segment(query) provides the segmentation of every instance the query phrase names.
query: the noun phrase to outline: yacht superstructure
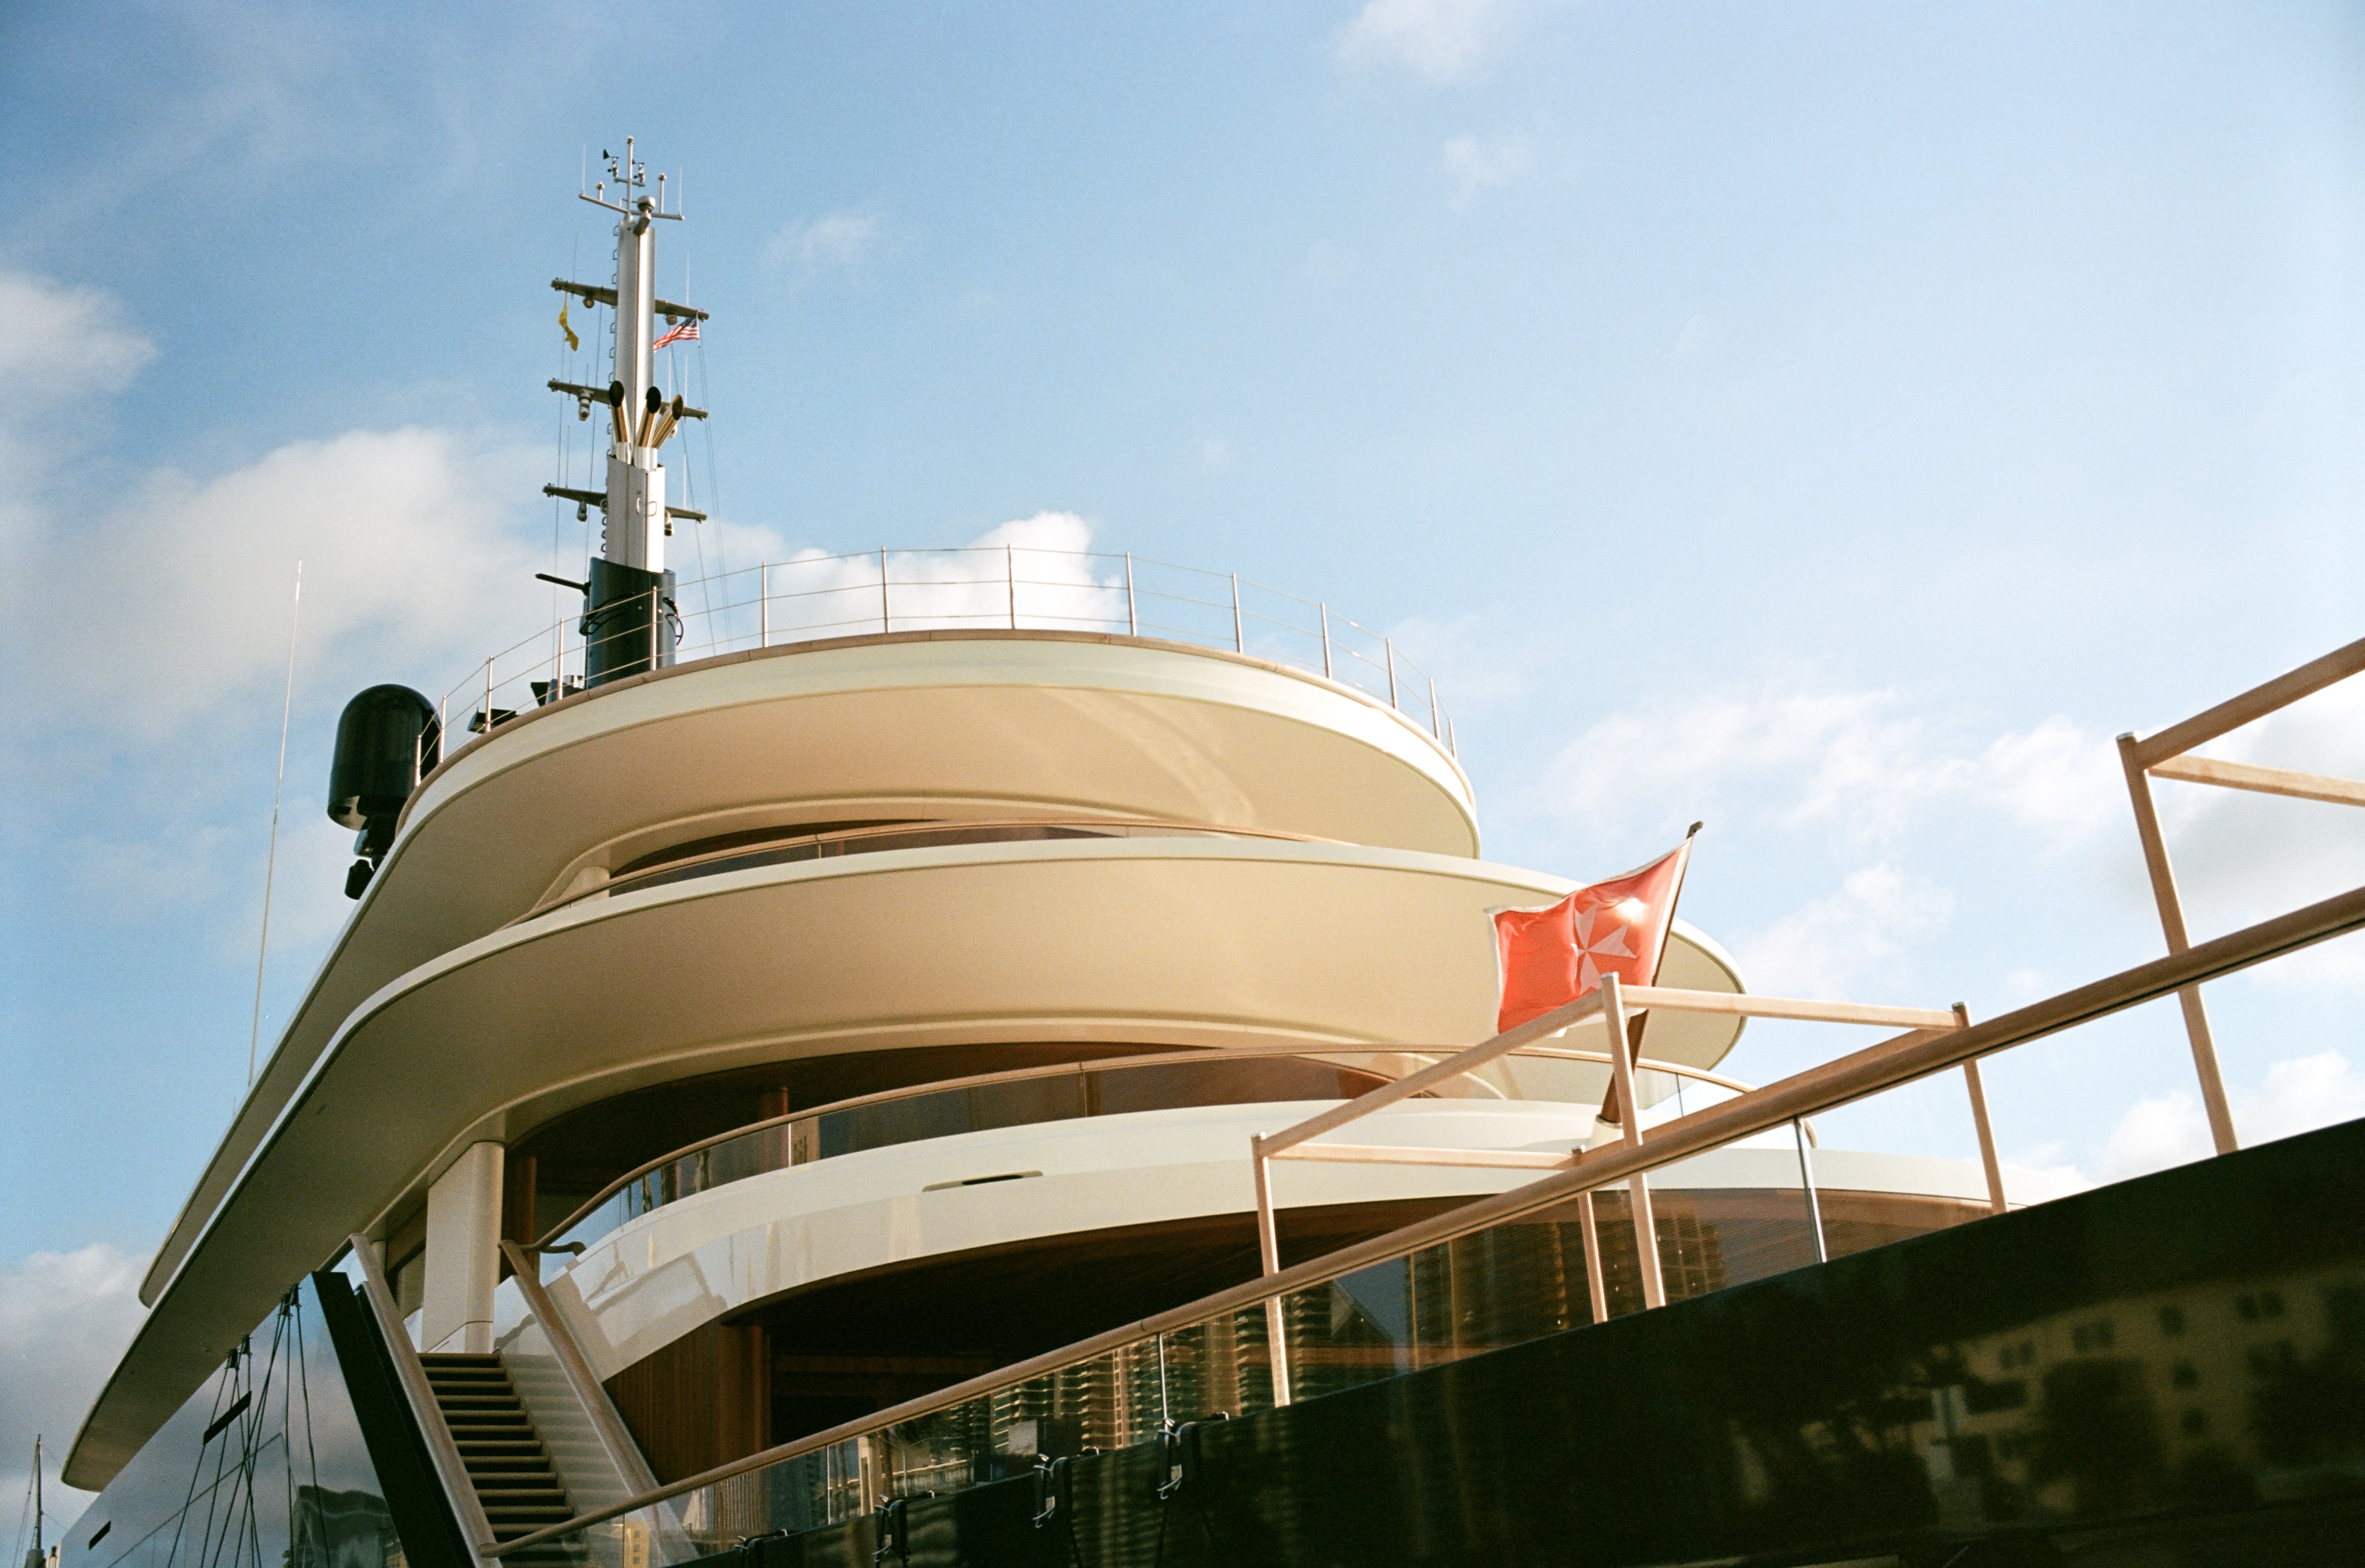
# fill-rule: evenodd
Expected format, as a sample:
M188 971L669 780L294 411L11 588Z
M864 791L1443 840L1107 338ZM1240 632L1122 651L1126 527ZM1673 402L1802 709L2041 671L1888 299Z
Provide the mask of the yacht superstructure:
M1816 1148L1803 1114L1596 1195L1479 1260L1465 1245L1248 1312L981 1395L902 1455L864 1438L660 1504L627 1504L1295 1267L1493 1199L1749 1089L1717 1072L1752 1010L1733 959L1680 920L1632 1031L1594 1010L1463 1069L1439 1062L1496 1034L1496 910L1552 904L1577 884L1481 859L1475 802L1433 683L1323 604L1269 613L1237 577L1196 593L1149 582L1157 564L1028 547L813 557L688 586L670 568L666 441L698 410L659 391L650 355L660 325L706 319L655 294L656 232L670 212L629 144L593 194L618 219L614 282L553 286L613 316L613 380L551 385L604 422L606 488L550 490L605 518L580 616L437 699L376 687L346 712L330 810L361 833L353 916L158 1253L141 1294L154 1309L80 1431L64 1478L106 1492L71 1538L66 1563L171 1565L200 1491L293 1556L398 1551L423 1568L483 1568L511 1551L679 1562L750 1537L892 1515L914 1497L1027 1477L1057 1507L1059 1464L1426 1366L1416 1342L1462 1356L1717 1292L2055 1195L2037 1178L1976 1162ZM1255 1141L1428 1072L1420 1091L1360 1114L1349 1143L1403 1156L1251 1161ZM256 1467L290 1466L285 1523L254 1498ZM1614 1126L1598 1115L1613 1080L1642 1108Z

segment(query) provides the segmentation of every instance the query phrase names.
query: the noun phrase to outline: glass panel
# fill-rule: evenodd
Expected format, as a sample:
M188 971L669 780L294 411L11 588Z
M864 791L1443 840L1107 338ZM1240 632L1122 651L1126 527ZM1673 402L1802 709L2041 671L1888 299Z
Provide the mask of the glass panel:
M707 1488L677 1500L682 1529L701 1550L718 1550L746 1535L840 1523L895 1496L946 1492L1030 1472L1040 1459L1150 1441L1164 1425L1270 1409L1274 1387L1264 1305L1258 1304L1121 1348L961 1404ZM1280 1307L1294 1403L1585 1326L1592 1320L1583 1208L1574 1200L1285 1296ZM1804 1190L1653 1187L1651 1204L1668 1298L1681 1301L1813 1261ZM1839 1190L1820 1194L1824 1226L1834 1257L1980 1217L1985 1204L1968 1201ZM1623 1185L1592 1194L1592 1218L1609 1314L1619 1316L1642 1308L1631 1194Z
M276 1563L291 1568L400 1568L404 1554L387 1509L309 1279L298 1285L109 1484L66 1535L63 1558L75 1568L163 1568L175 1563Z

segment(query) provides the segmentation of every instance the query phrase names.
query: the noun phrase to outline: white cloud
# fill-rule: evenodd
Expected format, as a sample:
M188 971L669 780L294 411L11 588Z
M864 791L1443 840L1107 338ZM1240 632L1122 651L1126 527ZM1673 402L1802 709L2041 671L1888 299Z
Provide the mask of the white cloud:
M1597 722L1555 758L1539 798L1555 814L1593 823L1630 816L1639 802L1659 801L1665 820L1676 823L1733 810L1767 813L1787 828L1831 823L1859 843L1888 840L1927 806L1976 807L1999 812L2059 844L2079 841L2125 810L2113 746L2059 717L1980 743L1899 714L1897 691L1805 691L1771 688L1752 695L1705 697L1678 706L1631 710Z
M1831 998L1848 996L1858 978L1902 949L1904 942L1942 930L1952 912L1955 899L1946 890L1881 863L1852 872L1835 893L1806 904L1740 946L1738 956L1752 989L1771 994Z
M308 690L417 666L459 677L466 650L492 637L506 641L541 621L545 594L531 575L544 566L546 547L514 531L545 461L522 449L478 444L451 431L414 428L287 444L244 467L206 478L163 471L93 525L41 527L31 551L60 601L89 606L98 619L90 640L46 642L30 655L36 670L26 689L31 705L86 731L101 725L124 741L176 733L285 669L295 563L304 563L298 676Z
M206 933L252 932L260 901L265 824L252 804L255 788L269 789L275 746L263 726L275 720L288 644L291 578L299 557L305 566L297 675L297 756L324 733L345 697L365 685L398 679L434 692L488 650L548 622L549 595L531 576L548 563L546 536L527 537L544 459L534 452L440 430L413 428L286 444L244 465L207 475L159 470L135 478L114 497L65 494L37 468L18 469L0 513L0 554L78 612L77 635L18 639L0 649L0 676L17 700L28 739L0 767L15 806L29 819L54 818L56 856L78 893L123 915L206 908ZM327 934L350 910L336 890L343 836L319 820L308 765L290 767L273 933L296 944ZM79 384L87 402L125 384L150 351L102 294L0 274L0 293L62 312L101 346ZM0 402L0 448L34 442L48 413ZM22 321L0 310L9 364L39 366L45 347L25 343ZM103 819L84 809L92 788L110 791Z
M1466 135L1452 138L1444 144L1442 154L1443 164L1456 189L1452 202L1457 208L1464 207L1481 191L1510 185L1529 173L1533 162L1534 138L1526 132L1506 132L1486 138Z
M2008 1190L2016 1195L2031 1184L2046 1196L2087 1190L2095 1185L2094 1179L2076 1163L2060 1159L2067 1146L2057 1140L2020 1149L2004 1151L2001 1161L2005 1168ZM2015 1181L2015 1174L2023 1171L2039 1179L2035 1184ZM2028 1201L2042 1201L2042 1197L2033 1197Z
M50 405L94 392L121 390L156 352L149 340L125 324L119 302L109 293L87 286L67 286L34 274L0 271L0 400Z
M2156 778L2152 786L2191 924L2197 935L2211 935L2281 913L2365 882L2365 814L2356 808ZM2365 778L2365 680L2352 678L2206 746L2205 756L2349 778ZM2355 988L2365 981L2365 955L2349 943L2335 943L2262 969L2261 977L2288 986Z
M0 267L0 472L8 477L0 490L0 573L22 582L35 567L28 556L30 538L39 525L39 490L88 437L87 405L93 395L120 390L155 352L150 341L126 324L118 300L107 292Z
M874 254L882 236L882 222L874 213L850 209L786 225L776 233L767 246L766 262L775 266L790 266L811 274L830 267L850 269L861 265Z
M2233 1096L2231 1107L2237 1135L2246 1148L2365 1115L2365 1079L2339 1051L2327 1051L2273 1063L2258 1090ZM2120 1180L2208 1157L2214 1149L2203 1111L2193 1092L2180 1091L2140 1100L2123 1115L2106 1139L2098 1162L2105 1180Z
M958 548L888 553L883 606L879 554L834 555L813 548L795 553L771 568L772 634L778 639L878 631L889 614L893 631L1007 627L1014 614L1021 627L1124 632L1127 622L1123 565L1089 556L1093 526L1074 512L1046 510L999 524Z
M0 1270L0 1496L21 1497L26 1493L33 1436L43 1434L50 1506L62 1516L75 1514L91 1495L61 1488L56 1470L91 1401L144 1315L135 1292L146 1262L106 1243L95 1243L70 1252L40 1251Z
M2213 1147L2203 1111L2193 1094L2180 1091L2140 1100L2123 1114L2105 1139L2098 1162L2104 1181L2116 1181L2207 1157Z
M1478 76L1489 53L1503 41L1511 28L1514 7L1505 0L1370 0L1331 37L1333 58L1351 67L1390 66L1407 68L1432 83L1461 83Z

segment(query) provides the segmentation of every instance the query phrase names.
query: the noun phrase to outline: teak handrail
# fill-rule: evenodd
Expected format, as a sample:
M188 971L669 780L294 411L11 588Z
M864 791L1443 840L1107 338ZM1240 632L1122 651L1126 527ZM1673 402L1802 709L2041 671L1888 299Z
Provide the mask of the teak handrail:
M2340 804L2365 805L2365 783L2188 755L2191 749L2275 712L2317 691L2365 670L2365 639L2359 639L2142 740L2131 732L2117 736L2124 774L2166 943L2171 955L2189 949L2189 931L2150 787L2153 777ZM2215 1150L2222 1155L2239 1145L2202 999L2196 983L2179 991L2180 1005Z
M488 1555L505 1556L695 1490L953 1406L1150 1337L1187 1327L1530 1215L1638 1174L1895 1087L2153 1001L2365 926L2365 887L2361 887L1979 1023L1949 1031L1916 1030L1659 1126L1647 1146L1626 1143L1589 1152L1564 1170L1114 1329L715 1468L502 1544Z

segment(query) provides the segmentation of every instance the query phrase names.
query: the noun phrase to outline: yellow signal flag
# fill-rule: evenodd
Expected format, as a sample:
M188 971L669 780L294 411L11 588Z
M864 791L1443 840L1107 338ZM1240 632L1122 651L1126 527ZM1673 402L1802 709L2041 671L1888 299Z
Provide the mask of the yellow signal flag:
M566 336L571 352L578 352L580 345L579 337L572 328L568 317L568 308L571 303L571 296L562 298L562 306L557 319Z

